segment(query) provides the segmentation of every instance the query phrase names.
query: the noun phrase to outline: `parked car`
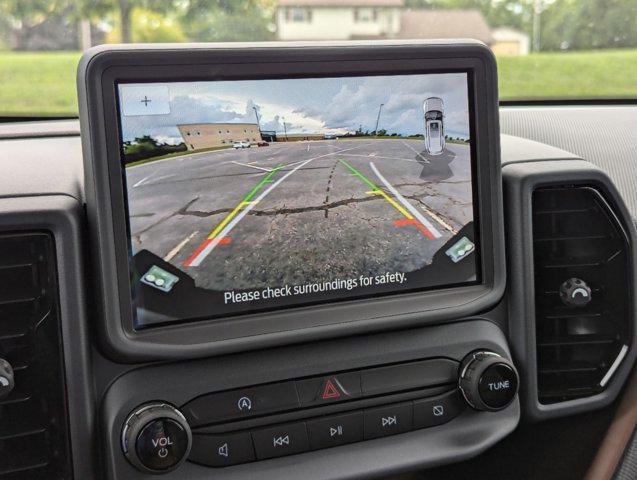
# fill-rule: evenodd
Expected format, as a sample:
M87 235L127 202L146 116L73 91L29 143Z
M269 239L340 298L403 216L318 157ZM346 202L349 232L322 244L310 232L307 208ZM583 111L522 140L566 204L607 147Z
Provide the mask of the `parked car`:
M438 155L442 154L445 146L444 125L443 121L444 115L444 104L443 100L437 97L430 97L425 100L423 104L424 116L424 127L425 149L431 155Z
M265 147L269 146L269 143L265 141L259 141L257 144L258 147Z
M233 147L236 149L250 148L251 145L250 142L246 141L237 141L233 143Z

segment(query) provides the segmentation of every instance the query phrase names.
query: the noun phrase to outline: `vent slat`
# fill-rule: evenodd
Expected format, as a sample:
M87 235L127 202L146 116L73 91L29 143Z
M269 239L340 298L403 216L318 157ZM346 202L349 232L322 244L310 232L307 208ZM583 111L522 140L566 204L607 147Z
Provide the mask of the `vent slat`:
M618 284L627 286L629 281L627 237L600 193L591 187L566 187L542 187L533 192L533 251L534 255L538 400L542 403L549 404L595 395L601 391L600 383L627 338L629 313L627 293L629 288L612 288ZM560 296L560 286L572 277L583 280L591 289L591 301L583 307L572 307L564 304Z
M61 339L55 280L53 241L50 233L30 233L0 234L0 298L0 358L6 359L12 366L15 374L15 389L0 402L0 480L71 479L71 472Z
M538 341L538 346L541 347L570 346L584 346L588 345L611 344L617 341L617 338L601 335L575 335L571 336L564 336L560 337L556 336L544 341L542 340Z

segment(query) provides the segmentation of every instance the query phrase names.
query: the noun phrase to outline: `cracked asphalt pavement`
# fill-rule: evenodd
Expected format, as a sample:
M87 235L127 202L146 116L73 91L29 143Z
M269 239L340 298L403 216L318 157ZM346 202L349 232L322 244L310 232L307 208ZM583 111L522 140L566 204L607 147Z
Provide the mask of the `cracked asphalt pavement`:
M411 272L429 264L437 250L473 218L469 145L449 143L441 156L430 156L425 153L422 140L341 139L309 142L276 142L267 147L197 153L126 168L133 250L147 249L192 276L199 287L215 290L248 289L378 275L389 272Z

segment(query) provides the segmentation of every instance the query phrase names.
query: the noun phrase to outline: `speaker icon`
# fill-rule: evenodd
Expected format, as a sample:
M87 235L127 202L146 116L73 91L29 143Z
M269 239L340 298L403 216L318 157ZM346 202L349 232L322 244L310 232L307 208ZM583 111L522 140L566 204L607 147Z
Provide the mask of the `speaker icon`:
M225 443L219 447L218 450L218 455L227 458L229 453L228 446L228 445L229 444Z

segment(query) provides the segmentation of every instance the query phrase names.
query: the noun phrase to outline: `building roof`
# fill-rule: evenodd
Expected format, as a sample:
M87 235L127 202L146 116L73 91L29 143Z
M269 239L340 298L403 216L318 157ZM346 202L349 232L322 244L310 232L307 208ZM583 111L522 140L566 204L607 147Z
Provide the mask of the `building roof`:
M202 123L195 123L177 124L177 128L182 127L205 126L232 126L236 125L247 126L245 125L255 126L258 124L254 122L204 122Z
M404 10L401 15L401 28L398 34L398 38L411 39L456 38L473 38L490 45L493 41L493 37L484 17L478 10Z
M324 7L404 7L404 0L279 0L276 5L280 7L288 6L292 7L297 6Z

